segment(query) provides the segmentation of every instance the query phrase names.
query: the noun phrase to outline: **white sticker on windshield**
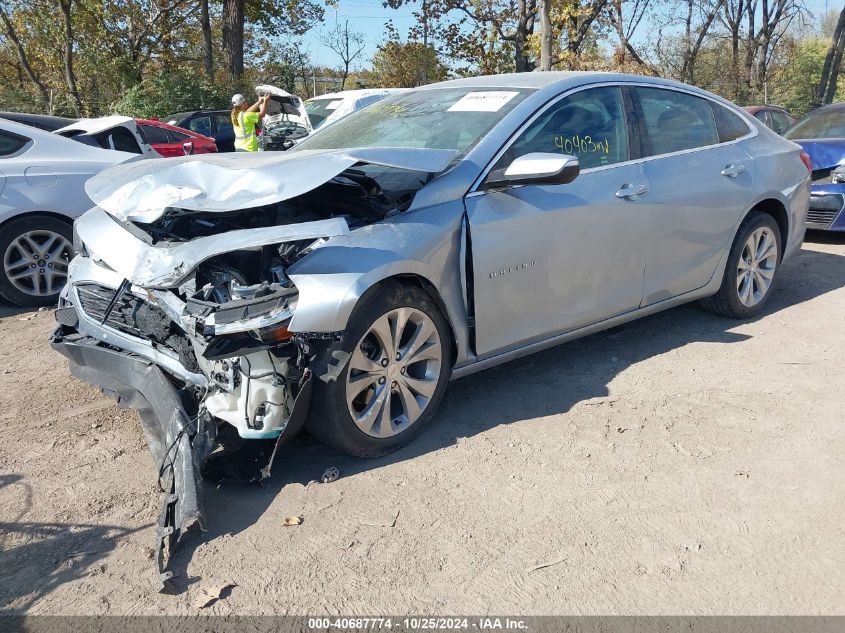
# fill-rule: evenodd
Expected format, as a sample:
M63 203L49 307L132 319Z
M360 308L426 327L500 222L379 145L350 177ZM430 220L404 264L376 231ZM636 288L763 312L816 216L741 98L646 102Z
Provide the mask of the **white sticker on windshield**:
M505 104L518 94L518 92L508 91L486 91L482 92L472 92L468 93L448 108L448 111L457 112L495 112L502 108Z
M331 102L326 106L326 110L334 110L336 109L342 104L343 100L335 100Z

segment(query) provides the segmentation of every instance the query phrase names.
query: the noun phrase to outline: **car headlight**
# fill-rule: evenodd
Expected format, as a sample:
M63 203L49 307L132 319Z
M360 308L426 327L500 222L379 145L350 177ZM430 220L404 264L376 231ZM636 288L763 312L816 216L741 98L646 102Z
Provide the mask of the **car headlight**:
M831 173L831 182L834 184L845 184L845 165L835 168Z

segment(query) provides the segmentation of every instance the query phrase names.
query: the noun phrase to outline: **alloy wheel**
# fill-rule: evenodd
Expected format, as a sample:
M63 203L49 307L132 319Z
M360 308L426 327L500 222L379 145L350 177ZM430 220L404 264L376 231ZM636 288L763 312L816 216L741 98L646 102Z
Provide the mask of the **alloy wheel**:
M422 311L408 307L392 309L377 319L358 342L350 358L346 384L346 397L350 415L360 430L372 437L389 438L405 431L420 418L433 397L443 368L442 347L440 336L432 319Z
M764 226L757 229L749 236L740 255L737 267L737 275L736 279L738 298L743 305L750 308L760 303L766 296L772 283L777 265L778 259L778 252L777 241L773 232L770 228Z
M4 272L10 283L19 291L30 296L43 297L55 294L61 290L67 280L68 264L73 255L72 244L61 234L48 230L34 230L21 235L12 241L7 248L4 255Z

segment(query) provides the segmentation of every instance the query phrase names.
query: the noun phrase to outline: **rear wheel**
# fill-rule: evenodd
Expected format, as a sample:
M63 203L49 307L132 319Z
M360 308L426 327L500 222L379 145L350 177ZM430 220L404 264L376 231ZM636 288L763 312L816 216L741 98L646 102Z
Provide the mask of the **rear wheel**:
M71 224L54 217L42 215L30 215L10 221L0 229L0 254L4 260L0 278L0 296L10 302L20 306L42 306L56 304L59 294L67 279L68 265L73 255Z
M330 446L355 456L372 457L388 453L410 442L432 418L442 398L450 370L452 349L447 322L430 296L418 287L389 282L377 287L368 294L353 314L341 341L323 349L316 363L318 376L325 370L337 378L315 381L312 410L307 423L309 432ZM346 359L341 371L331 370L339 364L337 358Z
M768 214L761 212L752 212L743 222L738 231L730 252L721 286L717 294L701 301L701 305L710 312L733 318L748 318L758 313L770 298L780 263L781 245L781 235L776 221Z

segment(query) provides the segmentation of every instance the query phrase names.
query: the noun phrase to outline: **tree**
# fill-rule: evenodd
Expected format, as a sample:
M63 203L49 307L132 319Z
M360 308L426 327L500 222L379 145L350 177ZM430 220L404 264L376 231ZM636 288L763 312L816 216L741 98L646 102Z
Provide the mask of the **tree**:
M843 7L834 30L828 50L826 54L814 100L817 105L828 103L832 103L836 90L839 72L841 67L843 52L845 48L845 7Z
M345 89L345 84L350 72L350 65L363 53L365 46L365 39L362 33L349 30L349 23L347 19L343 25L337 24L334 29L323 36L322 40L325 45L338 55L341 61L342 71L341 90Z
M2 5L0 5L0 21L2 21L7 37L14 47L16 55L20 65L28 78L36 87L40 93L44 102L50 101L46 87L40 78L33 69L30 63L25 49L8 14L4 10Z
M402 43L397 41L389 41L379 48L373 58L373 70L380 84L386 87L399 87L410 88L445 79L447 72L445 67L440 61L436 51L432 46L417 42Z
M544 71L550 71L552 68L552 60L554 35L551 17L551 12L552 0L539 0L540 24L540 61L539 70Z
M74 43L73 22L71 13L73 6L73 0L57 0L62 15L63 33L63 40L62 47L65 79L74 104L75 114L81 117L83 108L82 100L78 90L74 68Z
M207 78L212 78L214 73L212 36L210 15L209 0L199 0L201 17L200 22L203 39L203 64L205 73Z
M658 74L651 63L647 62L637 49L633 46L632 41L637 30L649 12L652 5L652 0L611 0L608 9L608 20L616 33L623 55L631 57L634 62L651 74Z
M223 0L223 17L222 36L225 67L231 79L236 82L242 77L244 68L244 36L245 14L245 0Z

